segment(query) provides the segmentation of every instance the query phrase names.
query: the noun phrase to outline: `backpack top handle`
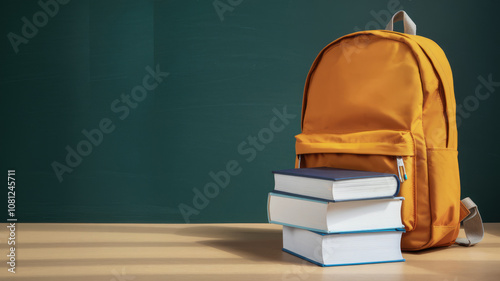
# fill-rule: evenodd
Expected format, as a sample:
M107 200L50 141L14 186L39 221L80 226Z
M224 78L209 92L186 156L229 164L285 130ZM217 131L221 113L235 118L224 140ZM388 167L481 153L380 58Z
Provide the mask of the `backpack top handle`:
M404 33L412 35L416 35L416 24L415 24L404 10L400 10L394 14L388 23L385 29L391 31L393 31L393 27L394 23L403 20L404 26Z

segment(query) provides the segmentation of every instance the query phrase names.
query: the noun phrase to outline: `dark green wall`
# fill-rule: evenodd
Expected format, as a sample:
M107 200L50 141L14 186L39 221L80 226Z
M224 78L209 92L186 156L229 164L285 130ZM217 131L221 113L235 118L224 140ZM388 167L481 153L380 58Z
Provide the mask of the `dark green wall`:
M33 14L44 24L37 1L3 1L0 11L0 41L1 145L1 174L16 168L17 190L17 217L22 222L184 222L178 204L193 206L194 189L213 188L210 172L231 169L230 182L197 214L190 216L190 222L266 222L266 194L273 186L272 169L291 168L294 162L294 135L298 133L303 84L310 65L321 48L339 36L366 28L383 28L377 17L392 6L403 7L417 24L419 34L438 41L447 54L454 72L457 101L465 110L460 117L459 146L463 196L470 196L477 202L486 221L500 221L500 214L494 206L500 193L496 178L499 159L497 112L499 87L493 87L491 95L483 101L473 97L481 75L500 82L499 27L496 16L500 3L493 1L372 1L243 1L219 17L211 1L72 1L59 7L45 25L19 45L17 54L9 40L9 32L22 36L23 16L33 23ZM81 131L98 129L100 122L110 122L99 144L59 181L52 167L54 162L66 165L67 146L76 150L79 143L87 139ZM126 106L120 97L141 89L148 66L154 69L158 66L163 74L157 77L160 82L156 88L139 95L142 100ZM252 150L248 139L259 134L269 143L260 143ZM285 108L290 117L284 121L274 116ZM0 202L6 202L7 189L0 193ZM278 128L270 129L270 121L275 121Z

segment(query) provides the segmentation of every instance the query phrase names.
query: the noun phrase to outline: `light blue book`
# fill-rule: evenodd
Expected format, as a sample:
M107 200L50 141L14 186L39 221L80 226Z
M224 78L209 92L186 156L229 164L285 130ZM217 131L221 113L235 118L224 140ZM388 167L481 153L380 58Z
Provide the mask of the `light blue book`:
M375 263L398 262L405 261L401 252L401 236L405 229L391 229L361 232L350 232L331 234L326 234L293 227L283 226L283 251L294 255L320 266L332 266L353 265Z
M361 200L349 201L339 201L325 200L302 196L293 195L277 192L270 192L268 199L268 218L269 222L283 225L301 228L324 233L360 232L360 231L404 228L401 218L402 197L385 198Z

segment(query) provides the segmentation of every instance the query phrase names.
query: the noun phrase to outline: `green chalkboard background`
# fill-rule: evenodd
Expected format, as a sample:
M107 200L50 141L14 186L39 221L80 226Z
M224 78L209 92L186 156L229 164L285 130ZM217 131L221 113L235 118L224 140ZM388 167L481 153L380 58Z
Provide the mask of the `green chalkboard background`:
M454 72L457 103L465 110L459 118L459 154L463 195L472 197L479 205L484 221L500 221L496 206L500 192L496 176L500 161L498 111L500 86L492 87L486 100L473 99L480 77L500 82L500 56L497 12L500 8L499 1L261 1L254 0L229 1L143 1L75 0L48 7L52 14L44 18L41 6L35 1L2 1L0 12L0 64L1 124L0 172L6 176L8 169L16 169L16 217L23 222L185 222L178 206L191 213L189 222L266 222L266 196L273 186L271 170L294 167L294 135L298 134L303 84L310 65L321 48L341 35L364 29L381 29L387 20L388 9L404 8L417 24L419 34L436 40L447 54ZM78 150L78 144L86 139L81 130L92 131L108 118L114 131L103 135L101 142L59 181L52 167L54 162L66 165L67 148ZM167 73L157 76L161 83L141 96L141 101L125 106L122 96L138 90L148 72L148 67ZM219 190L213 189L211 174L228 168L233 172L226 187ZM12 34L22 35L25 18L42 26L35 32L26 27L29 37L15 47L11 44ZM196 190L203 190L207 183L214 198L196 201L200 211L193 206ZM270 122L285 109L288 115L287 124L276 122L276 133L270 130ZM0 193L3 221L7 218L7 184ZM266 141L251 148L250 140L258 135ZM218 14L214 3L221 9Z

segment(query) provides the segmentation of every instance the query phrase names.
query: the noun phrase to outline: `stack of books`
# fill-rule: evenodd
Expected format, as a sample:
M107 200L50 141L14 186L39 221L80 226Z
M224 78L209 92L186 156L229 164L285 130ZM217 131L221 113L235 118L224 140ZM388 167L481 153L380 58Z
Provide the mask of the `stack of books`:
M274 171L275 187L268 197L268 216L269 222L283 225L283 251L294 255L321 266L332 266L404 261L401 252L401 238L404 228L401 218L402 197L395 197L399 192L399 180L397 175L372 172L319 167L321 168L305 168Z

